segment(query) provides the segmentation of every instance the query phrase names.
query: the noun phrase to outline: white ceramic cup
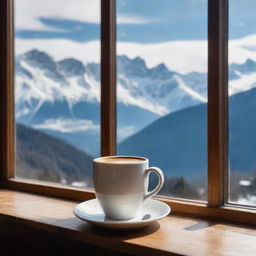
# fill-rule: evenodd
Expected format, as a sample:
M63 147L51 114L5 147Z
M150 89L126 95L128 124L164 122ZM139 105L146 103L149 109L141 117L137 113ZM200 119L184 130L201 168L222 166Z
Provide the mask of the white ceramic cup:
M96 197L99 201L102 208L107 218L119 220L124 219L130 219L136 217L138 211L143 202L159 192L163 185L164 181L164 177L162 171L156 167L148 167L148 159L143 157L129 156L109 156L107 157L102 157L94 159L93 164L93 178ZM156 173L159 179L158 186L150 192L148 192L149 176L150 172Z

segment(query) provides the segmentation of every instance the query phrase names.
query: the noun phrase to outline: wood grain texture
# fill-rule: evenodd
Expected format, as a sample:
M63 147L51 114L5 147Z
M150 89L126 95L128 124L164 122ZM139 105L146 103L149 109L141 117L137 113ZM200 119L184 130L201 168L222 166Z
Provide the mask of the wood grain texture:
M185 216L198 217L211 220L227 221L236 223L245 224L256 224L256 209L247 207L237 207L229 205L226 205L219 208L213 208L207 207L207 204L202 202L197 202L179 199L163 197L153 197L166 203L172 207L172 213L176 215L181 215ZM23 179L11 179L9 180L0 182L0 187L5 188L12 189L20 191L31 192L36 194L43 195L50 197L55 197L74 200L79 201L83 201L95 198L95 193L94 195L93 189L89 191L89 190L80 189L53 183L36 181L29 180Z
M217 221L225 221L231 223L236 223L252 225L256 226L256 209L252 207L246 207L231 205L224 205L218 208L212 208L207 206L207 204L185 200L173 199L160 197L156 198L168 204L172 208L172 212L176 215L183 216L196 217L208 220Z
M13 51L13 12L12 14L13 0L1 0L0 3L0 68L0 179L5 180L14 176L14 165L15 161L14 146L14 123L14 87L13 82L14 84Z
M228 169L228 47L228 0L209 0L208 3L208 207L222 207L227 201L227 197L228 181L227 177Z
M37 181L19 178L14 178L16 179L8 179L10 180L0 182L0 187L2 187L16 190L21 191L30 192L51 197L55 197L74 200L78 201L82 201L91 199L95 198L95 195L93 191L82 189L77 188L69 186L66 186L59 184L47 182Z
M116 17L115 0L101 0L101 156L116 155Z
M0 232L17 233L26 230L31 230L47 232L61 236L71 240L83 241L87 243L126 253L137 255L231 255L256 255L256 234L255 225L250 227L230 225L222 223L206 221L190 218L174 216L171 215L159 221L144 229L133 231L113 231L96 228L87 223L75 218L72 211L77 202L51 198L18 192L5 190L0 190ZM7 226L3 223L9 223Z

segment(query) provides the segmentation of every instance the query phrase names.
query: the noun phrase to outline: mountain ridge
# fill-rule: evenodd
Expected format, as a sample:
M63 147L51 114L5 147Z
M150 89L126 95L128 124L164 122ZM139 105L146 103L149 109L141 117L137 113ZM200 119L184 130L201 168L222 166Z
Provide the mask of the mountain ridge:
M47 53L35 49L16 57L16 85L15 89L16 101L15 107L17 121L34 128L43 130L47 133L66 140L70 143L95 156L99 154L99 147L94 146L99 143L100 107L100 65L96 63L84 63L74 58L66 58L62 60L56 61ZM182 109L207 102L207 74L195 72L184 75L169 70L164 63L148 69L144 60L139 57L132 58L122 55L117 57L117 67L118 71L117 82L117 102L118 142L144 128L152 122L169 113L173 113ZM255 69L256 63L249 59L243 64L234 64L230 66L230 93L233 94L256 87L256 73ZM72 132L70 127L79 126ZM89 141L85 144L77 142L80 141ZM75 132L79 130L84 132Z
M19 177L28 178L37 180L50 181L70 185L74 182L80 181L85 186L92 187L92 157L88 154L84 153L63 140L51 136L18 123L16 123L16 175Z
M201 105L190 107L167 115L155 121L137 133L131 136L120 143L118 149L118 154L131 155L142 155L148 157L151 161L151 165L156 165L163 169L167 176L181 176L193 178L202 175L207 175L207 104L201 104ZM256 172L256 162L254 145L256 145L256 116L252 114L248 119L248 113L252 113L256 108L256 87L248 91L236 94L229 98L229 139L230 170L245 173L251 173Z

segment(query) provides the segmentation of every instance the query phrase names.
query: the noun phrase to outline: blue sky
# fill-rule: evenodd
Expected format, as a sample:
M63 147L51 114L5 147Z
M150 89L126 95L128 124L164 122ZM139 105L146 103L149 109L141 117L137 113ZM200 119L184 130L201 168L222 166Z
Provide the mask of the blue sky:
M117 51L119 55L124 54L131 58L139 56L145 60L148 67L153 67L161 63L165 63L169 69L180 73L197 72L207 72L207 0L117 0L117 36L118 40ZM47 52L57 60L70 57L76 58L86 62L100 62L100 45L99 41L100 31L100 0L15 0L15 21L16 33L15 48L16 54L21 54L32 49L36 49ZM243 63L248 58L256 59L256 29L255 0L230 0L230 23L229 30L230 34L229 57L230 63Z
M118 17L122 20L117 29L117 35L118 41L122 41L144 43L153 43L177 40L205 40L207 37L207 0L117 0L117 11ZM95 20L99 19L99 0L82 0L76 0L70 1L77 5L68 10L64 1L57 0L53 1L46 0L44 5L38 5L41 0L27 1L29 0L16 0L16 13L19 18L17 22L16 37L21 38L50 38L54 39L61 38L67 39L79 42L84 42L99 39L99 25ZM256 7L256 0L230 0L230 38L236 38L255 33L255 25L256 17L255 13ZM19 23L22 23L22 14L25 20L29 15L33 16L34 21L31 19L30 23L37 23L43 25L38 27L28 26L19 27ZM93 2L93 6L91 13L97 18L89 20L80 18L89 14ZM80 3L82 8L78 8ZM98 5L94 6L97 1Z

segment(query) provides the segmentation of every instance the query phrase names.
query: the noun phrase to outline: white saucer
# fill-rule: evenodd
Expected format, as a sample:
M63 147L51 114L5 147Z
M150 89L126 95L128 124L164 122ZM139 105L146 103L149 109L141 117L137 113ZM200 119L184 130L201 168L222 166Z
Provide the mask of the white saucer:
M115 220L107 219L104 214L100 205L97 199L93 199L79 204L75 207L73 211L74 215L80 219L88 222L95 225L108 228L117 229L131 229L144 227L166 216L170 213L171 209L168 205L160 201L156 200L149 199L142 205L137 217L132 219L124 220Z

